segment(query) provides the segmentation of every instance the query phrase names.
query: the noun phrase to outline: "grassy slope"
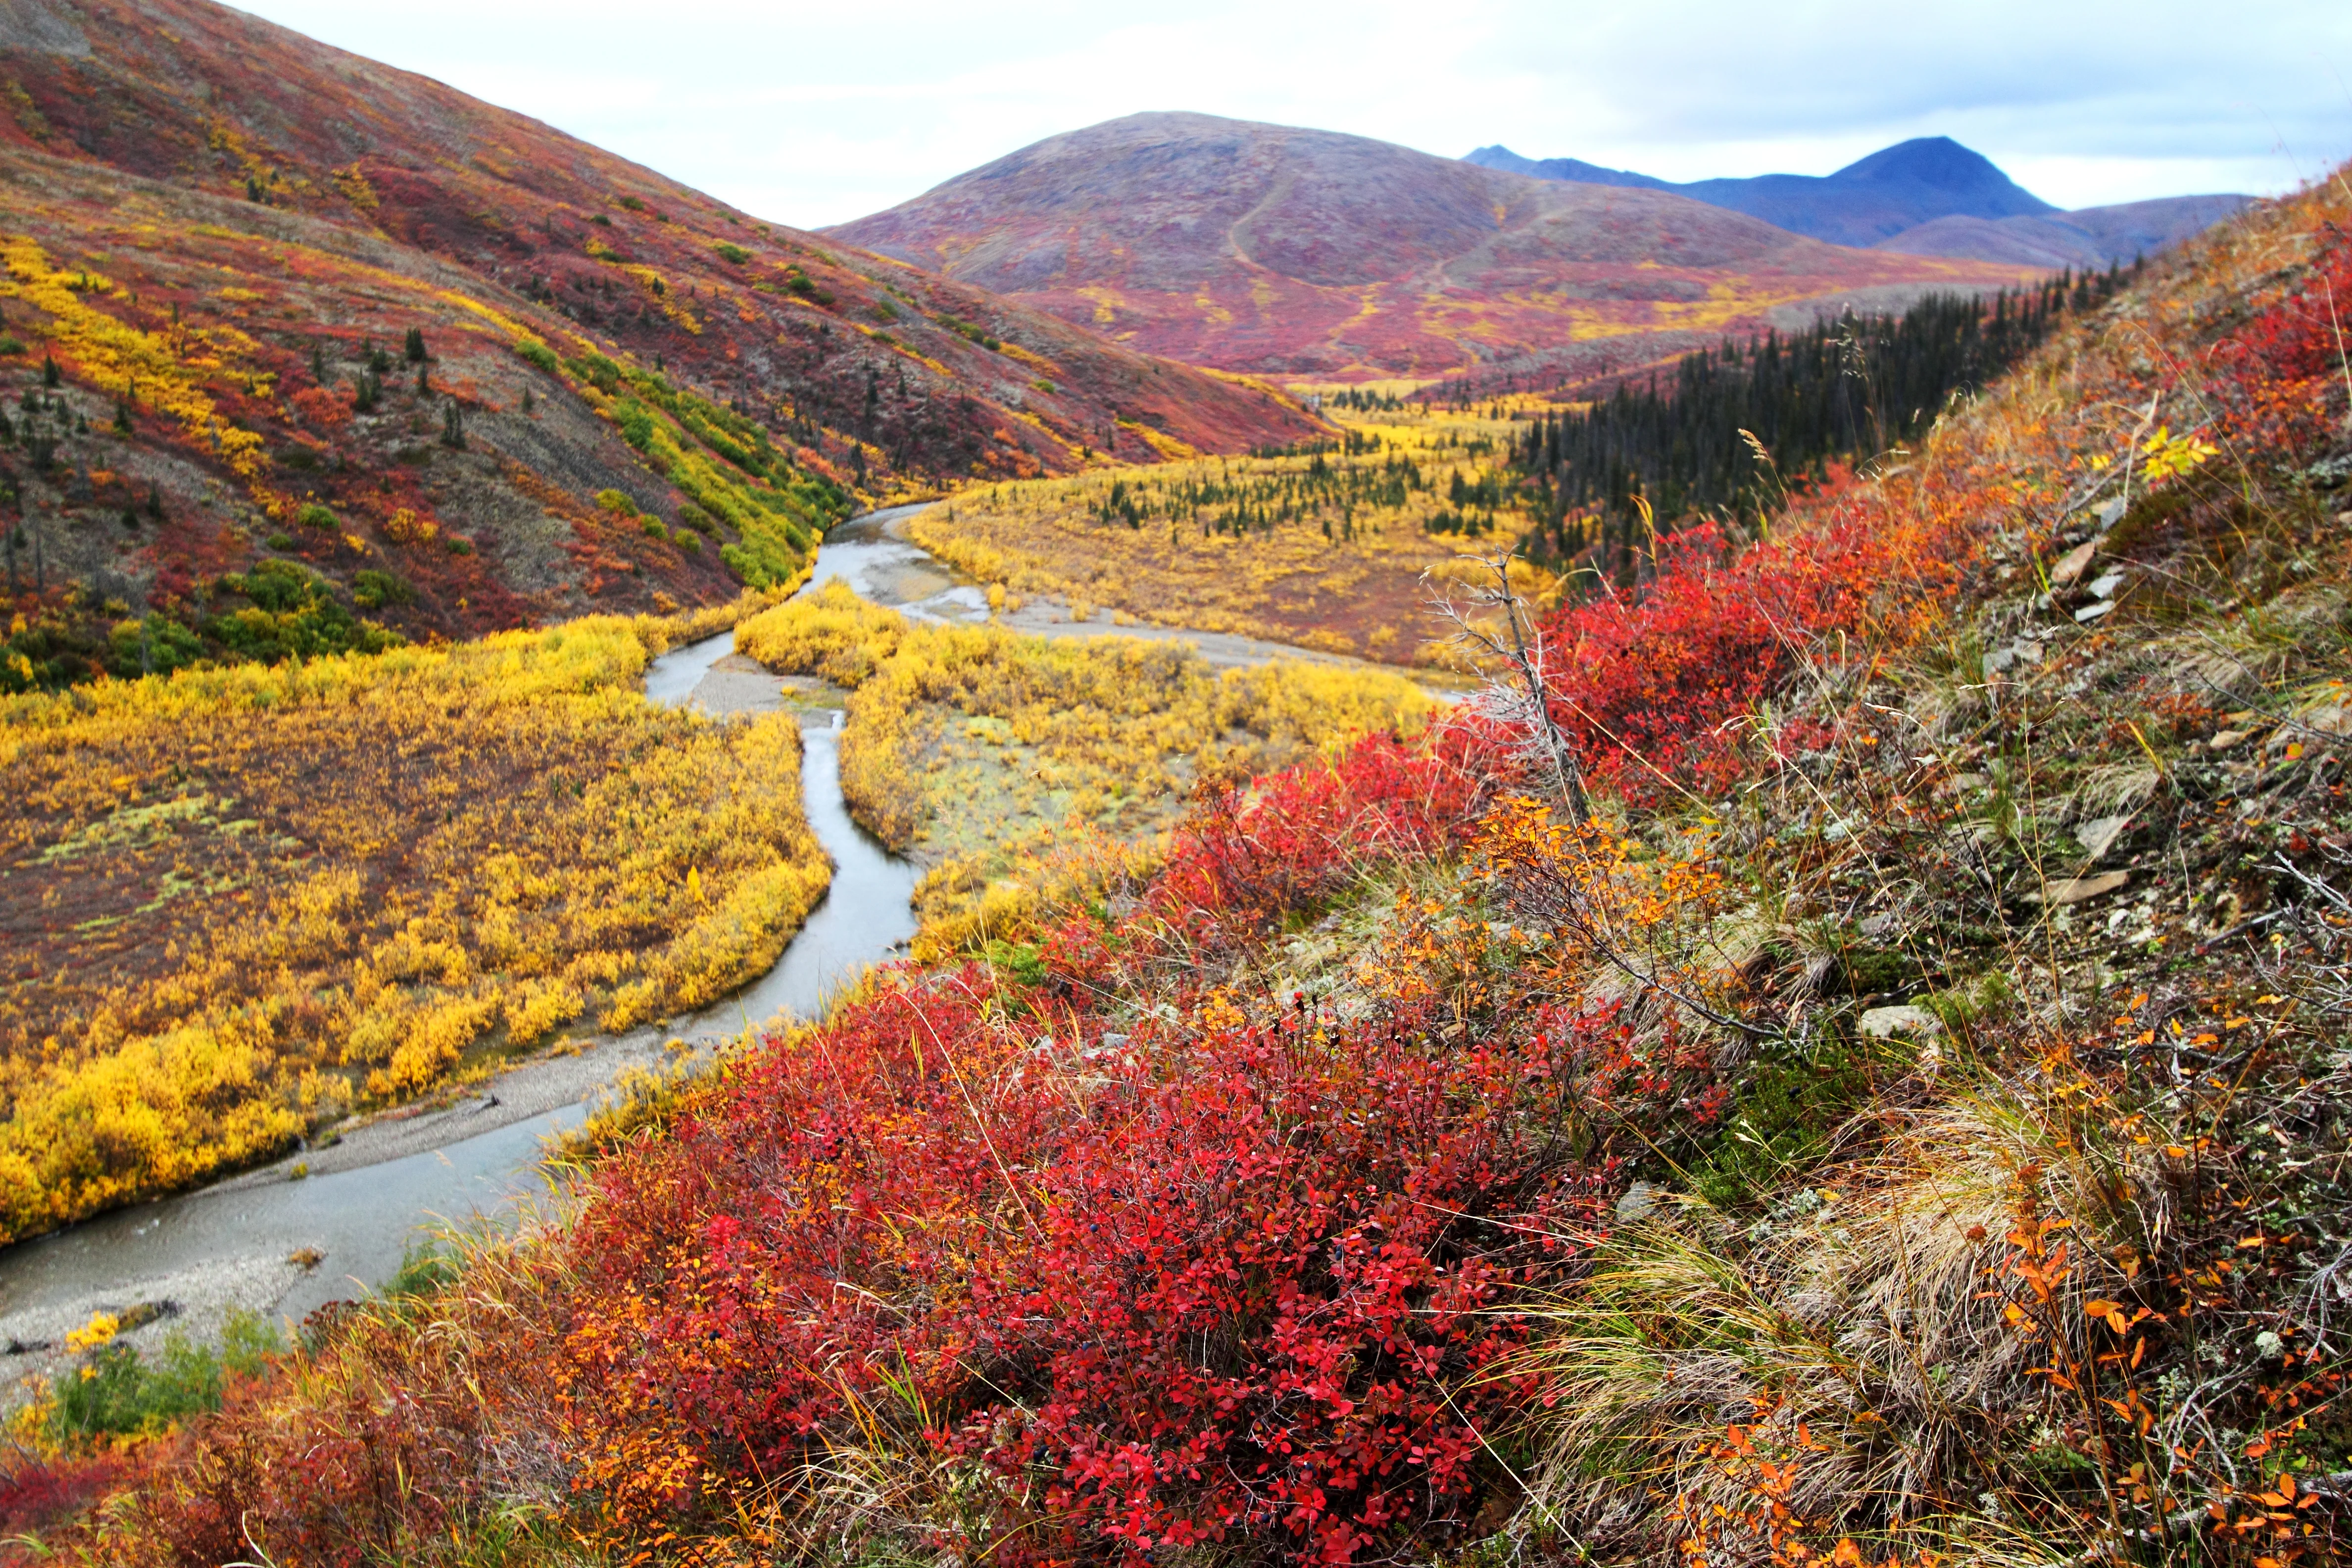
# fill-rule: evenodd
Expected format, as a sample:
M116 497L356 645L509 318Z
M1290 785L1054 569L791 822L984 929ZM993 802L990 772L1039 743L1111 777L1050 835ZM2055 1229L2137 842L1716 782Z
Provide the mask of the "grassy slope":
M1685 553L1636 603L1560 614L1550 703L1600 793L1587 826L1474 732L1420 755L1383 743L1203 806L1158 868L1124 862L1002 916L996 966L888 974L826 1026L768 1043L614 1152L571 1228L483 1255L464 1284L429 1301L367 1315L185 1438L92 1547L122 1561L213 1561L255 1527L282 1562L367 1541L422 1561L600 1562L641 1549L702 1561L1121 1558L1198 1542L1265 1557L1486 1554L1582 1560L2322 1563L2342 1552L2352 1470L2338 1283L2347 1220L2343 689L2352 577L2343 488L2351 374L2323 304L2352 282L2340 180L2208 237L1876 476L1832 489L1728 563Z
M64 369L63 411L0 463L0 520L36 525L52 591L79 581L89 605L47 605L76 673L110 661L103 625L145 602L198 619L205 581L269 547L348 587L361 570L389 571L413 592L371 616L410 636L467 634L593 609L635 612L724 597L735 581L787 576L809 533L852 499L929 490L971 477L1068 472L1099 451L1149 461L1156 440L1216 451L1297 436L1317 423L1273 394L1116 348L1054 319L745 215L530 121L200 0L94 0L54 7L57 27L0 48L0 164L16 256L0 290L1 331L23 345L0 368L11 414L47 353ZM711 470L693 483L661 449L626 441L592 378L517 359L528 340L667 373L675 442ZM414 364L396 363L377 410L351 416L368 342L398 353L409 328L423 328L435 360L432 395L414 394ZM779 491L764 543L709 500L713 487ZM624 493L664 524L660 537L591 504L604 489ZM700 541L672 537L684 502L717 516ZM463 454L438 444L452 399L469 435ZM341 528L291 527L305 502L337 511ZM403 510L439 527L427 544L390 522ZM764 570L719 560L723 542L767 558ZM116 400L128 397L131 431L110 434ZM473 557L449 556L452 536L477 542Z

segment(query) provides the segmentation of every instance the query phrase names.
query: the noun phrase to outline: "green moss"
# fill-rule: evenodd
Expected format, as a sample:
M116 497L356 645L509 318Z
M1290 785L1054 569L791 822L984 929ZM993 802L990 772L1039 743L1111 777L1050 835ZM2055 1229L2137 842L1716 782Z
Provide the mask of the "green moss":
M1901 1068L1911 1049L1898 1042L1848 1038L1842 1034L1823 1034L1809 1045L1780 1044L1764 1049L1751 1064L1734 1107L1692 1175L1694 1188L1711 1204L1728 1210L1751 1203L1797 1177L1827 1154L1832 1135L1867 1101L1878 1082Z

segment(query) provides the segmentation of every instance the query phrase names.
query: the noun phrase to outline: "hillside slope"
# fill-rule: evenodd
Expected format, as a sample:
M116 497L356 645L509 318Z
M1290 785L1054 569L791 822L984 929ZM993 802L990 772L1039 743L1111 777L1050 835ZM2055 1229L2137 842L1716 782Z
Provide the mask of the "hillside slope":
M334 584L338 604L404 636L457 635L582 611L704 603L790 577L824 523L866 499L968 479L1069 471L1100 450L1147 462L1161 450L1231 450L1311 432L1317 422L1269 393L1137 354L1050 317L747 216L539 123L203 0L12 0L0 15L0 237L9 246L0 374L30 442L0 479L0 508L52 630L16 648L18 680L51 681L119 659L91 628L143 606L201 621L201 584L269 551ZM413 328L430 363L403 354ZM88 604L63 605L61 579Z
M2221 195L2185 196L1998 219L1954 216L1934 219L1878 242L1877 247L1908 254L1987 258L2051 268L2095 268L2152 254L2246 209L2252 198Z
M1543 352L1580 360L1653 358L1710 334L1763 327L1772 312L1851 298L1886 306L1928 290L1987 288L2021 276L2014 267L1895 258L1832 247L1674 195L1558 184L1489 171L1360 137L1181 113L1148 113L1050 138L955 178L904 205L825 231L832 236L1034 304L1151 352L1232 370L1326 376L1436 375Z

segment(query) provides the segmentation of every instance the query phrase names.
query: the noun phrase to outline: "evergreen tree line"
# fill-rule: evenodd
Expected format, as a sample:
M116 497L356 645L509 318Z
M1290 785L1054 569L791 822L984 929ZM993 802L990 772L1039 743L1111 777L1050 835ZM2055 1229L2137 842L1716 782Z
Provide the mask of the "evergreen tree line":
M1706 517L1752 525L1778 508L1790 492L1822 481L1830 463L1884 452L1922 435L1955 395L1987 384L2042 342L2068 313L2095 309L2138 274L2137 262L1981 298L1929 296L1899 316L1847 314L1788 337L1776 333L1685 356L1665 385L1654 376L1645 390L1620 384L1614 395L1586 408L1536 419L1515 443L1510 463L1538 521L1528 547L1536 557L1565 560L1598 544L1602 566L1622 576L1652 528L1663 534Z
M1230 468L1168 480L1157 478L1118 479L1086 506L1097 522L1137 530L1156 518L1174 527L1196 526L1203 538L1222 533L1240 538L1298 522L1319 522L1325 536L1336 542L1356 538L1358 514L1401 510L1413 493L1431 490L1437 482L1410 456L1389 451L1379 463L1330 462L1331 447L1316 448L1306 468L1265 474L1234 473ZM1459 472L1453 477L1455 492L1464 489ZM1490 509L1500 491L1485 495Z

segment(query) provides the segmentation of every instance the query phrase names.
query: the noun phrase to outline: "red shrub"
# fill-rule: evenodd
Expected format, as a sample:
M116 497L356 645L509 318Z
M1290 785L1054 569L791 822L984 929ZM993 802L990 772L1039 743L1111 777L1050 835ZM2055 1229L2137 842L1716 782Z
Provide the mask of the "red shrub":
M848 1436L849 1397L871 1398L886 1378L910 1378L931 1415L931 1442L998 1473L996 1557L1017 1561L1097 1552L1139 1562L1148 1550L1259 1534L1330 1562L1455 1524L1488 1460L1482 1436L1526 1401L1527 1388L1486 1376L1523 1331L1507 1308L1518 1287L1563 1265L1556 1222L1586 1189L1548 1142L1552 1073L1591 1042L1555 1037L1443 1045L1396 1021L1338 1026L1301 1013L1277 1025L1213 1024L1198 1037L1120 1042L1069 1014L1055 1039L1033 1045L992 1004L993 983L971 972L949 983L877 994L824 1028L785 1039L665 1145L650 1146L611 1170L581 1235L594 1286L577 1320L578 1418L609 1506L655 1523L727 1475L774 1474L824 1437ZM646 1487L646 1455L683 1450L697 1461Z
M305 422L319 428L333 428L350 422L352 417L352 406L349 399L336 389L326 387L310 387L294 394L289 400Z
M2321 228L2318 250L2293 291L2215 344L2210 358L2221 374L2211 391L2223 409L2223 425L2246 461L2266 455L2301 460L2319 450L2339 426L2334 415L2352 395L2352 236L2331 224Z
M1654 800L1678 785L1717 796L1748 770L1725 727L1776 690L1805 653L1829 634L1860 630L1889 610L1899 616L1924 604L1958 576L1958 567L1889 521L1839 505L1814 522L1749 548L1727 563L1713 528L1690 530L1663 548L1657 574L1639 594L1561 608L1542 628L1553 714L1594 779L1638 801Z
M1337 762L1310 763L1259 779L1246 791L1227 791L1201 805L1182 826L1151 898L1156 911L1190 933L1237 936L1255 931L1285 912L1305 909L1340 891L1367 870L1400 860L1428 858L1463 842L1493 785L1482 769L1468 764L1469 732L1455 731L1430 747L1412 748L1386 735L1367 736Z
M48 1458L19 1451L0 1455L0 1530L14 1535L40 1529L79 1513L113 1488L133 1467L133 1462L121 1454L104 1451L86 1456L59 1456ZM0 1541L0 1563L11 1562L8 1542Z

